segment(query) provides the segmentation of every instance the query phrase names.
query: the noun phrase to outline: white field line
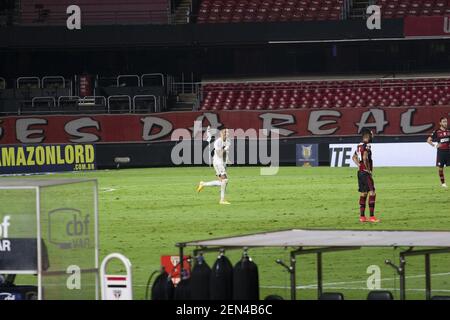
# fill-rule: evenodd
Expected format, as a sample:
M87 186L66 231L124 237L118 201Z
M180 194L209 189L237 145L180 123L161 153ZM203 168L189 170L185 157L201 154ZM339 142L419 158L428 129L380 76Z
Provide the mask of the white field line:
M112 192L117 190L118 189L112 188L100 188L100 192Z
M337 288L346 289L363 290L368 288L361 288L343 287L339 287L339 285L358 284L362 283L366 283L367 280L359 280L357 281L340 282L324 283L323 286L324 288L331 289L339 289ZM303 285L297 286L297 289L317 289L317 284L312 284L308 285ZM260 286L263 288L281 289L290 288L285 286ZM423 278L426 276L424 275L415 275L411 276L406 276L405 279ZM435 274L431 274L432 277L448 276L450 273L437 273ZM399 277L394 278L383 278L379 281L391 281L399 279ZM422 289L407 289L410 290L424 290ZM432 291L443 291L438 289ZM450 291L450 290L443 290L446 291Z
M366 283L366 280L360 280L356 281L327 283L323 283L323 287L327 289L342 290L372 290L365 287L342 287L337 285L355 284L360 283ZM297 289L312 289L317 290L317 284L310 284L312 285L297 286ZM261 288L274 289L289 289L289 286L260 286ZM437 277L450 275L450 271L449 273L441 273L431 274L432 277ZM407 276L406 279L423 278L426 276L424 275L415 275L411 276ZM433 289L433 292L450 292L450 289ZM407 288L406 291L416 291L423 292L426 290L424 289ZM381 281L390 281L399 279L398 278L389 278L381 279ZM384 290L399 291L399 288L387 288L383 287ZM144 285L135 285L132 287L147 287Z
M358 290L360 291L365 290L369 291L373 290L366 287L326 287L326 289L337 290ZM427 290L423 289L411 288L406 288L406 291L420 292L424 292ZM398 288L391 288L383 287L379 290L399 291L401 290ZM432 289L433 292L450 292L450 289ZM316 288L309 287L307 288L303 288L301 289L312 290L316 290ZM288 289L288 286L283 288ZM265 288L267 287L263 287L261 288ZM297 289L299 289L298 286Z

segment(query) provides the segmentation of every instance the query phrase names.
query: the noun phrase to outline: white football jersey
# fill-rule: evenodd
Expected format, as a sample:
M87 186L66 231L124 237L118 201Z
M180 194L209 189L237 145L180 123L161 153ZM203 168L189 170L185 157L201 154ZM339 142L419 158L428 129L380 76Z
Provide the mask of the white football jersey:
M223 138L219 138L215 140L214 145L214 161L219 161L223 162L224 158L224 152L225 142L221 139Z

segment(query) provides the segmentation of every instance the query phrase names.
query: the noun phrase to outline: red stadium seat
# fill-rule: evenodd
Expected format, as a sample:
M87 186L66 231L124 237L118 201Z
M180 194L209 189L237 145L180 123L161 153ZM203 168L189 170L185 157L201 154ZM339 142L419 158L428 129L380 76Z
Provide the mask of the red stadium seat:
M76 4L83 8L83 24L88 25L111 24L133 24L168 23L167 4L167 0L136 0L130 1L112 0L108 1L96 0L77 0ZM48 25L65 25L65 18L61 19L62 15L65 15L67 7L75 3L71 0L61 0L57 1L53 0L20 0L20 7L17 8L21 16L21 24L26 25L40 23L39 20ZM40 10L36 9L35 4L39 4L47 13L45 18L40 17ZM202 5L201 8L206 9Z
M266 109L271 110L293 108L373 107L423 106L444 105L450 104L450 78L429 78L431 79L369 80L337 81L270 82L238 83L208 84L203 86L203 94L204 98L201 105L201 110L262 110Z
M343 1L339 0L226 0L222 1L216 0L203 0L200 4L200 9L198 13L198 22L201 23L246 22L277 21L293 21L316 20L340 20L343 13ZM209 18L210 14L214 18Z
M417 16L442 15L450 13L450 3L446 0L377 0L375 3L382 6L382 16L385 18L400 18L406 16Z

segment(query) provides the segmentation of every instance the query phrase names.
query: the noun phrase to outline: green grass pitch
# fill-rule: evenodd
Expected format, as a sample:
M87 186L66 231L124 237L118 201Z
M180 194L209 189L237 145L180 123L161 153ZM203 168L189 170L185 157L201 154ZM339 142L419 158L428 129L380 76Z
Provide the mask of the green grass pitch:
M356 170L352 168L317 168L281 167L279 173L273 176L261 176L258 167L231 167L227 169L230 180L227 191L227 198L232 204L228 206L219 206L219 187L206 188L198 195L194 189L200 180L208 181L215 179L213 169L208 167L190 167L111 170L49 176L53 178L80 176L99 179L100 258L112 252L124 253L133 263L134 289L135 299L144 299L145 284L150 273L159 268L160 254L177 254L175 242L293 228L306 228L412 230L450 230L449 190L441 189L436 168L376 168L374 176L377 192L376 214L383 220L378 224L359 224L358 219L358 199ZM323 258L324 290L343 292L347 299L365 299L367 293L368 265L378 265L381 269L382 287L394 291L395 299L399 298L399 280L393 269L384 265L384 259L391 259L397 264L399 251L406 248L388 249L373 248L337 253L324 253ZM261 298L269 294L278 294L289 299L289 274L274 261L278 258L288 261L289 249L275 249L250 249L249 254L258 265L260 274ZM299 256L297 260L297 271L298 299L316 299L315 256ZM424 261L422 257L409 257L406 268L408 277L406 283L408 299L423 299L425 295ZM432 280L433 294L450 295L450 254L432 256ZM237 262L242 252L238 250L226 252L233 264ZM209 252L206 256L210 267L217 255Z

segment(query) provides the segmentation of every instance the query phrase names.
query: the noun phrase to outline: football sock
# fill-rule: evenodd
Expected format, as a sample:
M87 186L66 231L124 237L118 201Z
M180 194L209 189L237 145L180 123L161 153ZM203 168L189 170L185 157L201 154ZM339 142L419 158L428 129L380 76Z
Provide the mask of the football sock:
M369 196L369 205L370 215L371 217L374 216L375 203L376 199L376 195L372 195L374 196Z
M440 167L439 171L439 175L441 183L442 184L446 183L445 182L444 172L443 168L441 169Z
M360 216L365 216L366 202L367 196L360 196L359 205L360 203Z
M223 179L221 182L221 200L222 202L225 198L225 194L226 188L228 181L227 179Z
M212 181L203 183L204 188L205 187L216 186L221 186L221 181L217 180Z

